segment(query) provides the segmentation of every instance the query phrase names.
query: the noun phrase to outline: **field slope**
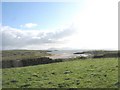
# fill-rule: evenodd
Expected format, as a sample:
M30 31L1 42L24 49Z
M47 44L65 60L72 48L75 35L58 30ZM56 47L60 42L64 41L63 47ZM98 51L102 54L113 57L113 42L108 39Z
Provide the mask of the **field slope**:
M2 79L3 88L117 88L118 78L118 59L116 58L102 58L98 59L88 59L84 60L76 59L72 61L63 62L57 63L48 64L32 66L17 68L3 69L3 81Z
M16 60L21 59L19 60L24 59L31 59L34 58L32 59L40 57L50 56L50 54L46 53L49 51L45 50L47 51L43 50L3 50L2 53L2 60Z

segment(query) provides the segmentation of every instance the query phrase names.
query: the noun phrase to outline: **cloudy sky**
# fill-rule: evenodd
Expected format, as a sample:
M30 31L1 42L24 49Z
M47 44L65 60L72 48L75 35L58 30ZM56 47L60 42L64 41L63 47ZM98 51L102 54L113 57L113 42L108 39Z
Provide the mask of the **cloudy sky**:
M0 26L2 29L0 32L2 36L2 49L49 49L53 48L62 49L118 49L118 1L120 0L79 0L79 2L2 2L2 23Z

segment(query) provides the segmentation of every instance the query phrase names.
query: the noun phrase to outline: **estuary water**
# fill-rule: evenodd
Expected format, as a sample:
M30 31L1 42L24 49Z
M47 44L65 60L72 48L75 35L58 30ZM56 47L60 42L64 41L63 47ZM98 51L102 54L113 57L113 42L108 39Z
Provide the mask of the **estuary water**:
M56 59L63 59L74 58L80 56L87 56L84 54L75 54L73 53L80 52L84 52L81 50L49 50L52 52L47 52L53 55L49 56L49 58Z
M72 54L76 52L84 52L81 50L49 50L52 51L47 53L54 54Z

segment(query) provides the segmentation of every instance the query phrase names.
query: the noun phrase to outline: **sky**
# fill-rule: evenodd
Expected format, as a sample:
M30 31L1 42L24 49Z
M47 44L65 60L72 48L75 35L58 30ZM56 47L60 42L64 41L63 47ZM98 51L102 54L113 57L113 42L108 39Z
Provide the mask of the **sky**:
M13 2L9 3L11 2L5 2L7 3L3 3L3 25L9 25L14 28L20 28L19 25L25 24L30 22L33 23L40 25L35 28L36 29L49 29L53 28L58 27L62 24L68 23L80 9L79 10L80 5L82 8L82 1L81 4L73 3L54 2L19 2L15 3Z
M79 2L2 2L2 23L0 26L2 29L0 32L2 36L2 49L43 49L95 49L108 49L117 50L118 48L118 1L120 0L79 0Z

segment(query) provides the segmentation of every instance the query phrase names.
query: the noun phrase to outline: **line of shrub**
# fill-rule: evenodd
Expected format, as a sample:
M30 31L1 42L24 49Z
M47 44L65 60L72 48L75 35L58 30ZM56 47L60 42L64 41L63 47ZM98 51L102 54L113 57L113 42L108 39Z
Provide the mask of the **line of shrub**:
M34 65L45 64L58 62L62 62L62 59L57 59L53 60L48 57L42 57L40 58L28 59L14 60L2 60L2 68L6 68L19 67L30 66Z

